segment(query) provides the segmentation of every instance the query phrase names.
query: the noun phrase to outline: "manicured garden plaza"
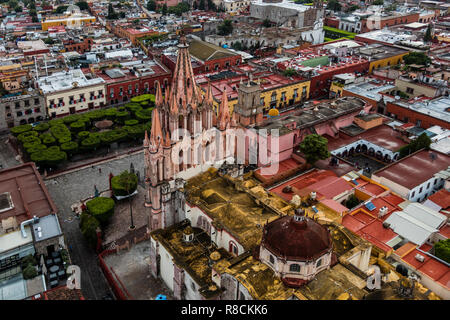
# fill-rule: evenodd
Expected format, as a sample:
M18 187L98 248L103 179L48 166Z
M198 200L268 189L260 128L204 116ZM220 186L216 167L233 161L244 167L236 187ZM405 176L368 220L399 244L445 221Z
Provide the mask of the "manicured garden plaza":
M154 106L155 97L151 94L144 94L131 99L131 101L123 106L104 109L99 109L80 114L75 114L60 118L53 119L47 122L42 122L34 126L30 124L23 125L12 128L11 132L16 138L24 158L33 161L40 167L54 168L67 160L71 160L75 154L88 154L102 147L108 148L113 144L117 145L124 141L140 143L146 131L150 129L151 112Z

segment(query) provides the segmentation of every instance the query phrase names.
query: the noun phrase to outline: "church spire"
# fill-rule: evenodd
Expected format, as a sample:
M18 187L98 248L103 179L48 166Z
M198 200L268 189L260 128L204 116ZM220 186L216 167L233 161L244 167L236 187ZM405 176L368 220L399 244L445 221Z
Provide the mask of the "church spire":
M218 125L220 130L225 130L228 125L229 125L230 121L230 116L228 103L228 99L227 95L226 88L224 88L223 94L221 102L219 109L219 114Z
M205 101L207 106L212 107L213 103L213 99L212 88L210 81L208 81L208 85L207 90L205 96Z
M170 101L172 114L176 113L180 110L186 110L189 104L190 106L195 109L199 103L198 89L195 83L194 75L191 63L191 57L189 53L189 46L184 35L181 35L178 47L178 52L177 61L172 80ZM176 106L172 105L176 103Z
M152 124L150 137L151 149L156 150L162 142L163 137L158 108L154 108L152 114Z
M156 90L155 101L155 106L157 107L161 107L163 103L163 99L162 92L159 82L157 82Z

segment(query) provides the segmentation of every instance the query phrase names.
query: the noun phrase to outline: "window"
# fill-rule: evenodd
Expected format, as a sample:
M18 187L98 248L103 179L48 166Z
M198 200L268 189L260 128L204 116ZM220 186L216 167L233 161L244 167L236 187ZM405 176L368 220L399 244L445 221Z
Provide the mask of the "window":
M229 251L234 254L237 255L238 255L238 249L236 244L232 241L230 241L229 244Z
M194 282L191 282L191 287L194 292L196 291L196 286Z
M10 106L8 105L6 105L5 108L6 111L10 111Z
M271 254L269 257L269 260L272 265L273 263L274 265L274 258Z
M322 259L320 259L319 261L318 259L316 266L317 268L321 266L322 264Z
M406 90L407 93L412 94L413 94L414 90L413 88L407 87Z
M300 265L298 264L291 264L290 267L290 271L293 272L300 272Z
M265 101L264 103L264 98L260 98L260 104L263 105L264 105Z
M412 199L415 195L415 191L413 191L411 195L411 197Z
M434 184L435 186L438 180L437 177L434 181Z
M422 186L419 190L419 195L421 192L422 194L423 188Z
M30 101L29 100L25 100L24 103L25 107L26 107L30 106Z
M421 120L417 120L416 125L418 127L422 126L421 125Z
M39 100L40 99L36 98L35 97L34 102L35 105L39 105Z
M17 112L17 117L20 117L24 114L20 111Z
M430 185L430 181L427 185L427 189L429 189Z

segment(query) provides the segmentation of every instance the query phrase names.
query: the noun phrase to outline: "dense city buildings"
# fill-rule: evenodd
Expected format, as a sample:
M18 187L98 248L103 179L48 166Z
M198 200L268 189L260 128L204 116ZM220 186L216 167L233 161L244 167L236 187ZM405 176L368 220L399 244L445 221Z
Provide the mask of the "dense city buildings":
M0 4L0 300L218 300L262 300L271 309L271 300L322 300L450 300L450 84L450 5L441 1L246 0L144 1L10 1ZM165 308L168 319L180 309Z

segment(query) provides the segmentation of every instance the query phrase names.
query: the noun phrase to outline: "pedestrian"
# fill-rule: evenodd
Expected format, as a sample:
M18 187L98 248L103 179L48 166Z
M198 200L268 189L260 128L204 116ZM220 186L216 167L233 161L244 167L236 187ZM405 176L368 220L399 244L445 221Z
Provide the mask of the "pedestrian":
M101 168L99 166L99 174L101 174Z
M72 252L72 245L69 244L69 252Z

